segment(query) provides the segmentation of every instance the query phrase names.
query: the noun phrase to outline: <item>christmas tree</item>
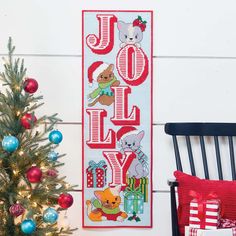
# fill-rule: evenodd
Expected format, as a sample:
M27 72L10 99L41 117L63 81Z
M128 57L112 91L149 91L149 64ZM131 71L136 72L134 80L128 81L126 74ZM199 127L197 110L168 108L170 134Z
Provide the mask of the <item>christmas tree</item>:
M37 80L30 78L26 78L26 71L23 60L13 58L14 47L12 45L11 39L9 39L8 48L8 58L3 58L4 62L4 72L0 74L0 78L3 86L3 90L0 94L0 137L1 141L0 150L0 235L8 236L31 235L65 235L72 234L75 229L70 229L68 226L64 227L58 223L58 216L62 211L66 211L73 203L73 198L68 192L72 191L75 186L71 186L65 181L65 177L59 177L57 168L64 164L57 159L64 156L55 152L55 149L62 140L63 137L61 132L53 129L58 121L57 114L50 116L44 116L37 119L35 114L37 109L42 105L42 96L35 96L38 86Z

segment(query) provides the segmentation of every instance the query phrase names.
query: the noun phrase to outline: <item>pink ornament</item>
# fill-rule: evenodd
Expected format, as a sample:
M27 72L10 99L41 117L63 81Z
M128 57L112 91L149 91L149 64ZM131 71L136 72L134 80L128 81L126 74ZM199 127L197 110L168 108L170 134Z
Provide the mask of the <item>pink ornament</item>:
M72 195L71 195L67 193L63 194L61 194L58 199L58 203L60 206L61 207L65 209L70 208L68 207L72 206L73 202L73 198Z
M21 204L13 204L9 209L10 214L14 216L15 217L17 217L23 214L25 210Z
M46 173L47 176L53 177L57 177L58 173L56 170L52 169L50 171L49 169Z
M27 178L29 182L34 183L39 183L41 180L42 176L42 172L40 168L36 166L31 167L29 170L28 168L27 174Z

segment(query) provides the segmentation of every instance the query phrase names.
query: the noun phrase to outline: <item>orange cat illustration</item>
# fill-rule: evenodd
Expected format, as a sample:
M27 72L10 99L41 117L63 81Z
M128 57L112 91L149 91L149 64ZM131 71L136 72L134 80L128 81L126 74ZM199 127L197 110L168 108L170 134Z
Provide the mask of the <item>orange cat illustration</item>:
M88 200L86 201L87 207L87 212L88 216L91 221L103 221L110 220L123 222L127 217L127 213L121 211L119 205L120 207L121 200L120 193L121 189L121 185L117 185L116 187L112 188L107 188L103 191L95 191L94 193L97 199L93 200ZM92 210L92 209L94 205L95 209Z

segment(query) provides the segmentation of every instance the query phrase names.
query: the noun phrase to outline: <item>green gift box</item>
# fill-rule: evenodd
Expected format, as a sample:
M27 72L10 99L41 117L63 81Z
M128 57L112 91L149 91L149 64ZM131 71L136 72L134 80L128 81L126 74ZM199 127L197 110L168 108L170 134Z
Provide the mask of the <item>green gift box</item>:
M127 183L128 185L131 189L140 188L141 191L144 197L144 202L148 202L148 189L149 179L147 177L139 178L141 179L137 179L134 177L130 177L132 178L127 178Z
M143 193L142 193L140 188L133 189L128 187L127 187L124 192L124 209L127 214L133 214L134 212L137 214L143 214L144 212L144 197Z
M148 189L149 179L146 177L144 177L140 179L140 184L141 192L143 193L144 197L144 202L148 202Z

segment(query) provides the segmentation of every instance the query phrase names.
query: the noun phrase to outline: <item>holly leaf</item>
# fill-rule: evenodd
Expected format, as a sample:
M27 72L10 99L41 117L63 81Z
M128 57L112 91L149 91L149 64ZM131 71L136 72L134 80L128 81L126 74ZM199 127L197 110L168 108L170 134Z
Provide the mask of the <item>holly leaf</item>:
M142 17L140 16L138 16L138 19L142 21Z
M146 21L141 22L145 24L148 22Z
M140 222L142 220L138 217L136 217L135 221L138 222Z
M131 216L127 219L130 221L134 220L133 219L133 216Z

